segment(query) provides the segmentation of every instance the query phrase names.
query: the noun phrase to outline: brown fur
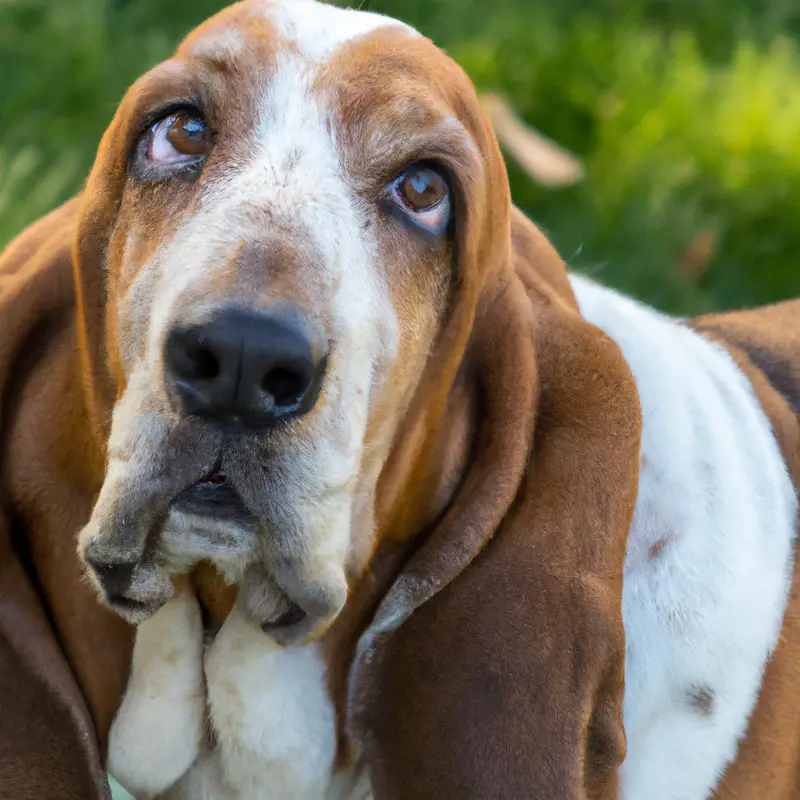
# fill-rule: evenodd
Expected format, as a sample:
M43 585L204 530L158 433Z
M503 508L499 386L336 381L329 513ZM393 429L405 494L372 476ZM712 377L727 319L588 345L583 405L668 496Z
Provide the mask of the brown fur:
M24 233L0 257L0 306L15 322L6 326L0 344L0 394L2 401L0 544L0 644L0 696L4 701L0 719L0 786L5 796L21 800L50 796L77 799L107 797L108 790L101 766L105 738L126 683L132 633L114 614L99 606L75 556L75 536L87 518L104 476L101 444L94 439L79 369L79 345L70 253L77 208L74 200Z
M510 474L498 462L485 464L474 516L502 507L505 519L479 555L474 549L449 554L445 561L434 548L413 563L416 581L441 585L440 573L452 573L454 559L469 563L462 573L426 603L384 644L379 662L364 671L374 688L358 713L378 797L508 798L547 797L615 798L616 769L624 757L625 741L621 723L624 645L620 613L621 567L634 494L638 412L628 374L616 348L567 309L543 286L529 296L537 321L533 331L538 353L535 369L525 380L538 387L532 459ZM520 376L512 355L486 390L502 398L511 376ZM520 434L511 408L504 408L508 433ZM516 499L506 512L505 482L515 487ZM516 262L517 270L530 270L528 263Z

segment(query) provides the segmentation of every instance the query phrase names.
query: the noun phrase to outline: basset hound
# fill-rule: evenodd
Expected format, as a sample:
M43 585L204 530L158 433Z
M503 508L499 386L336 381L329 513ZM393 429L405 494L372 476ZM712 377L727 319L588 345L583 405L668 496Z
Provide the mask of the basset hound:
M568 271L543 234L512 205L501 150L469 80L447 56L415 31L393 19L304 0L244 0L205 23L129 90L100 145L95 165L78 196L21 234L0 257L0 470L0 796L16 800L108 798L107 769L137 797L179 800L516 800L797 800L800 796L800 600L794 556L800 474L800 301L694 320L676 320Z

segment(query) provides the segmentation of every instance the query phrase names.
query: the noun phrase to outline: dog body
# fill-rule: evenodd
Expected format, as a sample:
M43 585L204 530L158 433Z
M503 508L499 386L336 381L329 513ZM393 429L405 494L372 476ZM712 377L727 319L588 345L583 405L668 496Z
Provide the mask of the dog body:
M15 320L0 346L2 408L0 682L13 701L0 719L0 776L11 797L100 797L105 793L104 764L138 797L300 799L558 797L597 800L699 800L711 796L795 800L800 721L796 593L791 591L800 453L800 314L797 303L690 322L672 320L567 272L542 234L511 205L502 156L467 77L431 43L395 20L299 0L247 0L211 19L130 90L100 146L97 162L81 195L23 234L0 259L2 305Z
M795 488L770 423L749 381L729 352L686 323L672 319L575 275L571 280L583 315L618 343L635 377L643 409L643 434L638 496L624 567L623 614L627 639L624 718L629 750L621 771L621 798L664 800L709 797L746 734L767 663L778 642L791 583L797 514ZM212 720L233 718L237 725L215 737L217 754L199 761L167 797L306 797L341 796L339 786L330 786L335 750L333 707L327 702L322 671L304 670L301 663L312 657L307 648L285 651L270 644L258 629L251 630L233 613L206 655L206 681ZM159 775L158 764L182 765L170 747L184 742L169 735L155 747L136 697L156 699L164 721L155 730L194 729L172 724L166 701L147 681L158 681L189 666L167 660L154 648L140 665L136 659L151 626L159 626L187 596L182 595L141 626L134 656L133 687L141 676L146 683L138 692L130 689L112 732L112 754L122 763L145 744L154 751L139 759L141 777ZM218 696L216 682L238 683L239 711L225 713L236 701ZM302 697L317 698L299 713L286 711L294 686ZM199 685L195 674L202 660L197 629L188 687ZM291 722L301 716L306 722L296 751L290 750ZM185 622L177 619L173 636L160 631L156 642L180 641ZM272 679L271 659L292 661L292 668ZM328 754L318 761L309 751L321 741ZM244 639L237 645L228 639L234 626ZM300 764L305 765L304 776L289 784ZM249 763L233 762L231 752L249 757ZM309 772L317 776L312 790L305 787ZM204 703L194 713L202 719Z

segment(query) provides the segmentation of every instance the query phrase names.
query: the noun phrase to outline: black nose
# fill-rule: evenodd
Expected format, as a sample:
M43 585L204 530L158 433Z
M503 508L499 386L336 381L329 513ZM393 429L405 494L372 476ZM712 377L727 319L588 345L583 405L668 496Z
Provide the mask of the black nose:
M208 323L189 327L175 327L168 333L165 349L166 380L169 390L184 413L228 425L241 425L254 429L269 427L290 416L308 412L318 398L326 361L326 343L300 315L284 311L258 312L230 308L217 312Z

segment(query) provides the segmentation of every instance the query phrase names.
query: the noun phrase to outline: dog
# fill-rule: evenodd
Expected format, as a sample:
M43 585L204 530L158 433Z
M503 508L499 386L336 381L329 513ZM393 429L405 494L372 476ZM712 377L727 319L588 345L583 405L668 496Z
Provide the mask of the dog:
M245 0L207 21L130 89L102 140L93 169L79 195L21 234L0 257L0 305L6 312L1 347L0 682L0 789L11 798L108 798L107 769L138 798L411 799L571 798L575 800L796 800L800 735L800 612L794 554L800 469L800 303L678 321L568 271L544 235L512 205L502 153L469 79L434 43L394 19L305 0Z

